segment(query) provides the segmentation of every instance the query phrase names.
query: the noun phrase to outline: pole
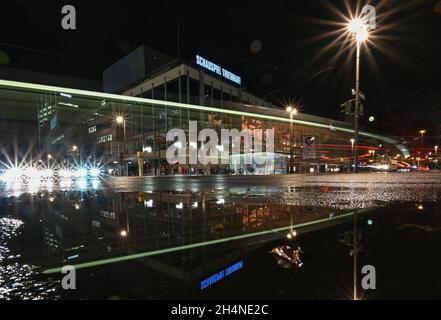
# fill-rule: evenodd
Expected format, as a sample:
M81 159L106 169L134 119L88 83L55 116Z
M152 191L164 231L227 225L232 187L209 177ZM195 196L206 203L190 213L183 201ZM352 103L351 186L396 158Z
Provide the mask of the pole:
M354 211L353 220L353 296L354 300L357 300L357 261L358 241L357 214L357 210Z
M357 172L358 164L358 157L359 135L359 123L360 101L360 43L361 42L357 41L356 56L356 96L355 107L354 126L355 138L354 161L354 172Z
M123 136L124 142L123 140L124 144L124 148L122 149L125 149L126 137L126 123L124 120L123 125L123 130L124 138ZM123 151L124 153L124 150Z
M124 119L123 124L123 135L124 133L123 140L123 153L125 159L126 150L127 149L126 142L126 122ZM129 176L128 171L128 163L126 163L125 166L125 176Z
M354 160L354 148L355 138L353 142L351 142L351 156ZM353 172L354 170L354 174L356 172L355 170L355 166Z
M303 167L302 169L303 163L303 148L302 150L303 140L302 135L301 126L298 127L299 133L299 138L300 136L299 143L299 173L302 174L302 173Z
M289 169L289 174L293 174L293 137L293 112L290 112L290 149Z
M122 168L121 164L120 149L119 133L118 132L117 151L117 159L119 166L119 171L120 169L119 176L123 175L122 174L122 171L121 173Z

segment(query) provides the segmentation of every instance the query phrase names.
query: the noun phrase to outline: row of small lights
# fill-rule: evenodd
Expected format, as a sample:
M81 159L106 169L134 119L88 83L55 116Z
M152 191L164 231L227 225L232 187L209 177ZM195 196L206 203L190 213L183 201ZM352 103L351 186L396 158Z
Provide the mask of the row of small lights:
M100 168L96 167L80 167L73 169L65 168L61 167L57 169L45 168L40 168L31 166L21 167L14 167L16 166L5 169L2 173L1 177L3 181L15 181L21 179L37 180L40 179L51 179L57 176L62 179L79 178L86 177L89 175L94 178L98 178L102 174Z

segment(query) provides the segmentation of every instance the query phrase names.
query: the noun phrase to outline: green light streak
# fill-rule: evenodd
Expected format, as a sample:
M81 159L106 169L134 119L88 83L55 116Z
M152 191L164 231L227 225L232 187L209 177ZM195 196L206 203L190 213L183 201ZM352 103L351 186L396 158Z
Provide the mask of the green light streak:
M267 230L241 235L197 243L180 246L152 251L145 252L118 257L98 260L71 265L76 269L80 269L94 267L126 261L170 253L191 249L223 243L238 240L259 236L276 233L289 230L301 228L327 222L334 221L350 217L354 214L352 211L351 213L343 214L330 219L328 218L316 220L294 225ZM56 268L47 269L41 272L43 274L48 274L61 273L62 267L54 267ZM369 212L371 210L369 209L358 210L357 214Z
M289 123L292 121L293 123L312 127L329 129L329 125L321 123L309 121L273 116L249 112L244 112L240 111L195 105L174 102L127 96L76 89L52 86L28 83L5 80L0 80L0 86L2 87L18 89L24 89L36 91L59 93L63 93L80 96L94 98L106 99L119 101L158 105L176 108L180 108L219 113L250 117ZM360 135L380 140L387 143L396 144L399 142L387 137L370 133L364 131L360 131ZM355 130L336 126L333 126L335 130L352 134ZM401 153L403 151L399 148L398 148Z

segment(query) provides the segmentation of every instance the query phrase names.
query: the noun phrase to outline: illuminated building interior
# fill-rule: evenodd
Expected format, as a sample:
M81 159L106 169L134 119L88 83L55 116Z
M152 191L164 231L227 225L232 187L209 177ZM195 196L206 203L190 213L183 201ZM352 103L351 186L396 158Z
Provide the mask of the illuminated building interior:
M1 100L4 121L8 121L12 132L22 125L22 133L16 142L19 152L27 157L59 165L102 166L108 174L123 175L221 174L271 174L286 173L290 154L290 119L283 110L250 106L238 106L233 109L225 109L195 105L71 89L0 80ZM407 149L391 138L361 131L361 145L352 147L350 141L353 131L348 124L333 120L299 113L292 121L294 135L292 141L295 172L349 171L355 147L362 159L369 161L373 156L386 158L389 154L402 153L405 157ZM274 128L274 162L264 166L252 165L243 165L232 167L225 165L197 165L167 164L166 151L172 142L165 142L166 133L174 127L188 132L189 121L197 121L198 131L210 127L220 133L221 129L263 129ZM305 143L306 138L314 141L309 144ZM7 150L6 153L13 154L14 150ZM56 159L49 158L56 154Z

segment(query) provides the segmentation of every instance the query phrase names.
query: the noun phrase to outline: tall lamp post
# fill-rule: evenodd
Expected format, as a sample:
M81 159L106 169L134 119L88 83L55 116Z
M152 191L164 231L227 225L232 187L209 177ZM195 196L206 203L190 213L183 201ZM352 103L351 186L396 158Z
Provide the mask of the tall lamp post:
M368 37L368 27L365 22L358 18L357 18L349 22L348 28L349 32L353 34L356 42L356 77L355 100L354 130L354 143L356 147L359 147L359 126L360 104L360 57L361 45ZM354 214L354 228L353 232L354 242L353 277L353 290L354 300L357 300L357 280L358 282L357 257L358 252L357 243L358 239L357 226L357 211ZM354 173L357 172L358 166L358 148L353 149L354 155Z
M79 160L79 150L77 145L73 145L72 148L73 153L74 151L75 157L75 161L81 162L80 163L81 167L82 165L81 160Z
M356 73L355 104L354 126L355 138L355 145L358 146L359 144L359 126L360 104L360 55L361 45L368 37L369 33L367 24L360 18L356 18L348 23L348 28L349 32L353 34L355 38L356 44ZM358 151L356 148L354 156L354 172L358 171L357 170L358 164Z
M350 139L351 145L351 157L354 158L354 149L355 139L353 138ZM354 167L353 171L356 172L355 167L355 161L354 163ZM350 173L350 169L349 167L349 171Z
M293 136L293 117L297 115L299 113L298 112L297 108L291 106L287 106L289 107L286 107L286 111L289 113L290 117L290 140L289 138L290 150L289 169L289 174L293 174L294 173L293 162L294 153L293 152L293 143L294 145Z
M50 160L52 160L52 158L53 158L51 154L48 154L47 157L47 168L50 169Z
M125 142L126 138L126 121L123 115L117 115L115 119L116 124L120 126L123 126L123 130L124 134L123 138L123 142Z
M423 129L419 131L419 132L421 136L421 148L425 147L424 146L424 135L426 132L427 131Z
M114 116L114 124L118 127L122 126L123 128L123 154L125 151L126 133L126 120L123 114L117 114L115 115ZM120 149L119 146L120 142L118 138L118 161L120 165L120 169L121 167Z

